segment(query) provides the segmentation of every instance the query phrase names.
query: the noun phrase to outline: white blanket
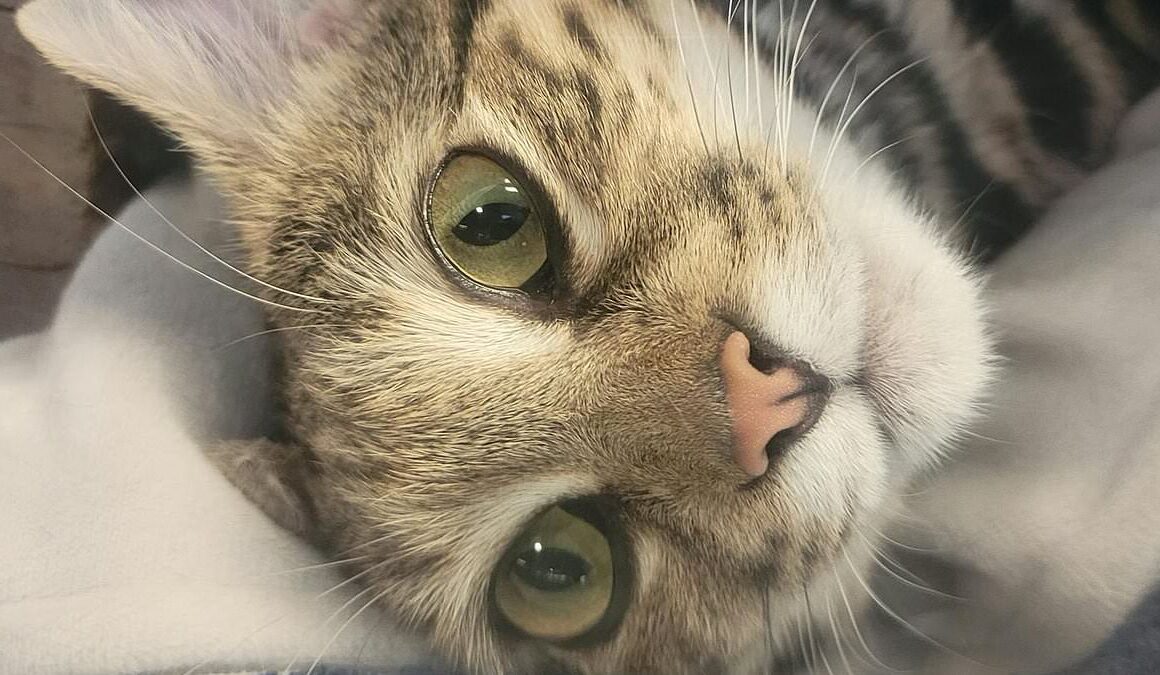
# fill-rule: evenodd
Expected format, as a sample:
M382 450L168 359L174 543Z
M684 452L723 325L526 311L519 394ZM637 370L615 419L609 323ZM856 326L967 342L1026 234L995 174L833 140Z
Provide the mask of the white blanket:
M317 554L272 524L217 474L199 450L209 440L258 436L267 428L265 344L262 337L230 344L263 328L258 306L205 281L114 228L90 252L68 291L54 326L44 334L0 344L0 673L101 673L154 671L307 670L313 662L386 670L431 662L418 644L402 635L374 608L365 610L354 583L324 594L344 579ZM1105 170L1050 215L1038 232L999 263L992 289L1009 366L991 417L979 432L1003 443L974 439L918 505L945 553L972 576L964 583L983 615L949 612L929 629L996 646L990 656L1045 665L1096 646L1160 573L1160 449L1156 413L1160 400L1160 151L1152 149ZM229 249L213 195L195 183L161 187L149 197L193 236L218 252ZM122 217L125 223L183 259L228 278L138 202ZM1137 149L1160 118L1160 99L1133 130Z
M400 636L373 607L351 619L366 599L352 583L325 594L344 580L320 555L272 523L242 497L204 458L199 447L213 439L254 437L264 433L266 414L266 346L260 337L231 345L231 341L263 330L259 307L179 267L115 227L106 232L87 256L65 296L54 325L44 334L0 344L0 673L108 673L307 669L321 656L322 663L382 670L428 662L415 643ZM178 183L153 191L149 198L202 244L219 251L229 249L215 196L201 186ZM138 201L121 220L167 250L223 278L229 278Z
M922 671L943 674L966 672L1035 673L1060 669L1094 650L1160 581L1160 93L1138 106L1121 131L1120 157L1052 208L1026 240L996 263L988 287L1004 365L988 414L955 457L911 500L917 523L902 528L904 543L921 542L944 567L931 583L962 597L961 601L938 602L936 612L914 612L909 620L943 645L970 657L975 663L935 648ZM1160 673L1160 626L1133 632L1149 645L1115 644L1108 648L1148 652L1118 673ZM1092 672L1109 673L1108 666L1088 665Z

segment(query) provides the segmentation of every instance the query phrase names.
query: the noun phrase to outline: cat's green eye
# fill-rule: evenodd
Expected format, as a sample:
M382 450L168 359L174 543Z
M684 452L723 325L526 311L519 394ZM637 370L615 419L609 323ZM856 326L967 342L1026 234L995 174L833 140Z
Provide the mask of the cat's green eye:
M441 170L431 190L428 215L432 241L444 258L468 279L487 287L504 290L524 289L542 277L548 265L548 245L544 226L526 189L502 166L481 155L459 154L452 157Z
M538 516L512 545L496 570L493 586L494 605L506 621L529 637L555 642L566 642L587 636L601 627L609 627L618 620L617 610L628 582L618 538L610 538L600 517L590 517L591 511L576 503L567 503L550 508Z

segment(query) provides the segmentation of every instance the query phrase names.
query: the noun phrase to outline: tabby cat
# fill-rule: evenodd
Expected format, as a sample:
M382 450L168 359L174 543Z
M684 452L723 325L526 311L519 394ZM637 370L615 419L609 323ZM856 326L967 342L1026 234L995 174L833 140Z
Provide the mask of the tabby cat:
M993 371L976 267L1011 245L1045 205L1103 159L1119 116L1158 74L1147 15L1158 12L1152 2L922 0L715 1L665 0L34 0L17 15L21 29L54 64L148 113L183 140L232 204L239 236L280 338L284 437L222 444L213 453L240 487L279 521L350 563L373 597L423 635L456 666L472 672L751 672L794 661L804 629L838 598L866 596L871 549L916 473L934 466L974 413Z

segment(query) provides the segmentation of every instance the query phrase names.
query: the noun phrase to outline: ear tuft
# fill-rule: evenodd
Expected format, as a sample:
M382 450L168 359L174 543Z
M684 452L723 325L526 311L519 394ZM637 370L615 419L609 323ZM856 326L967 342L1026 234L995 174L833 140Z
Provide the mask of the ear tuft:
M301 62L319 49L333 43L342 27L354 20L355 0L33 0L17 13L18 28L49 60L89 84L109 91L149 112L194 143L205 135L219 142L234 143L243 140L256 115L291 95Z

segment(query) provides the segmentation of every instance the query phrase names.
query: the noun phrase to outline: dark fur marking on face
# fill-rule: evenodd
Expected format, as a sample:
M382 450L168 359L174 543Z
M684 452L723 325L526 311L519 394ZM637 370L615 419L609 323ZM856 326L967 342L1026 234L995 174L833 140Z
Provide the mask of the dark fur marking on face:
M504 53L521 67L522 81L512 86L533 90L554 92L561 100L561 104L553 109L535 111L522 107L512 108L508 114L520 121L526 130L536 135L547 150L560 160L555 167L561 176L582 192L596 192L604 182L608 168L609 134L611 129L624 122L630 108L627 98L631 93L626 87L614 106L607 100L595 78L583 64L569 64L558 68L545 63L532 52L513 29L501 36L499 44ZM583 148L561 156L559 150L577 146ZM606 122L605 117L614 111L620 114L611 122ZM522 101L522 92L518 90L509 98Z
M604 266L595 284L568 299L567 313L573 320L572 325L579 336L590 330L599 330L600 321L619 312L621 308L615 300L616 290L625 291L631 289L635 259L631 253L625 251L617 254Z
M648 90L654 101L668 112L675 114L675 105L668 91L663 87L654 74L650 72L646 78L646 82Z
M607 61L608 54L603 44L591 29L586 19L578 6L572 5L565 9L563 13L564 24L569 35L586 54L600 61Z
M502 50L517 63L527 69L534 61L524 45L522 39L517 31L513 28L504 32L499 42Z
M756 559L738 557L736 553L704 533L679 527L666 518L650 516L649 511L662 512L668 507L651 496L638 496L634 497L626 496L626 503L635 499L643 506L630 517L633 522L647 521L649 525L674 543L675 548L691 556L695 556L707 561L729 559L733 567L728 570L720 570L723 579L727 578L735 584L739 584L746 588L761 589L776 586L784 577L786 560L780 553L789 550L789 540L784 531L770 523L764 537L765 545L764 557Z
M452 24L450 34L455 52L454 56L455 70L453 74L454 82L452 97L452 107L457 109L462 106L464 78L469 60L475 34L475 27L481 16L487 12L490 6L490 0L452 0L455 4Z
M823 548L815 537L806 537L804 546L801 549L801 568L809 570L815 569L824 558L828 557L828 548Z
M702 166L699 178L699 187L703 190L703 194L715 204L721 214L728 214L737 210L736 205L737 196L735 182L735 167L721 158L714 158ZM728 232L734 245L741 245L745 238L746 225L741 218L733 217L728 217L726 221L728 225Z
M669 37L656 26L649 15L647 8L635 0L606 0L607 4L631 16L638 26L646 35L662 45L668 45Z
M577 90L584 102L589 113L589 127L594 143L601 143L601 124L604 112L604 105L600 94L592 77L584 72L578 71L576 77L576 84Z

